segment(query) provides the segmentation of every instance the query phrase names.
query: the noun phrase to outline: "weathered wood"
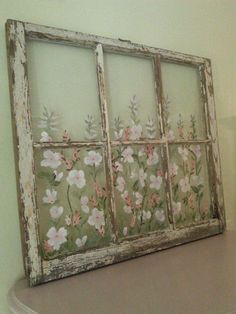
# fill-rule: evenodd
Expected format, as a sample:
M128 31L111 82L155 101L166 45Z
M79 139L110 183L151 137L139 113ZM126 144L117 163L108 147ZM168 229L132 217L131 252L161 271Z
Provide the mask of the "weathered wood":
M204 66L204 76L202 77L204 92L206 96L207 102L207 106L209 129L210 138L212 139L211 147L212 153L211 152L212 157L213 175L213 182L215 191L215 205L220 219L221 225L222 230L224 230L226 225L225 219L223 190L221 168L218 141L217 143L218 133L216 123L216 115L215 108L214 93L212 77L211 63L210 60L206 60Z
M113 146L128 145L141 145L154 144L152 145L159 144L165 144L166 142L165 140L161 139L147 139L143 140L131 140L111 141L111 145Z
M175 229L175 225L173 217L172 204L173 199L172 196L172 191L170 175L170 163L169 150L166 132L163 112L164 112L163 108L164 104L164 98L162 82L160 56L156 56L153 61L154 70L155 84L156 95L158 111L159 117L158 118L160 130L160 133L162 138L165 142L165 148L163 149L163 153L164 157L163 160L165 176L166 197L167 201L167 208L168 214L169 222Z
M87 148L88 147L103 147L105 144L106 143L102 141L92 142L76 141L72 141L67 143L63 142L34 142L33 145L36 148L60 148L81 147Z
M28 84L26 62L26 54L24 24L14 21L9 21L6 26L9 73L10 90L12 110L12 114L16 128L16 141L18 149L17 156L18 161L17 168L19 172L19 189L21 192L21 203L19 207L24 241L26 247L26 251L24 255L26 272L32 285L37 284L41 279L42 274L41 267L41 261L39 247L38 224L38 214L35 197L36 193L35 186L33 147L30 116L30 111L28 89Z
M103 47L104 51L111 52L116 52L135 55L138 56L144 56L149 57L154 56L157 54L161 55L162 60L180 63L185 63L197 65L204 63L206 59L201 57L185 54L164 49L156 48L134 43L128 40L114 39L104 37L61 29L45 26L29 23L25 23L26 36L30 39L53 42L56 43L91 48L95 48L100 43Z
M172 230L158 233L131 241L126 241L119 244L113 244L108 247L85 253L73 255L54 260L43 261L43 268L44 272L43 281L45 282L83 272L93 269L129 259L172 247L191 241L193 241L221 233L220 222L216 219L211 221L208 223L192 227L174 231Z
M97 76L99 93L100 107L101 113L102 127L103 137L106 142L104 153L105 157L105 166L107 185L108 192L109 198L109 210L112 228L113 234L113 240L117 242L118 240L118 235L116 223L116 210L115 205L114 186L112 168L112 155L110 141L109 127L109 123L107 105L107 100L105 82L104 65L103 54L103 50L101 44L98 44L95 51L96 60Z

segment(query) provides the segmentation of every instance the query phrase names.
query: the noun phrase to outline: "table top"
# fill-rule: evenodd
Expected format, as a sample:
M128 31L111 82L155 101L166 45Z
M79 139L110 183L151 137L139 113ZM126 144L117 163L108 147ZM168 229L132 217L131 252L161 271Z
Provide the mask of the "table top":
M227 232L223 234L141 257L110 266L38 286L33 288L29 288L25 279L21 280L10 290L8 299L11 313L64 314L173 314L220 314L225 313L229 314L236 313L236 232Z

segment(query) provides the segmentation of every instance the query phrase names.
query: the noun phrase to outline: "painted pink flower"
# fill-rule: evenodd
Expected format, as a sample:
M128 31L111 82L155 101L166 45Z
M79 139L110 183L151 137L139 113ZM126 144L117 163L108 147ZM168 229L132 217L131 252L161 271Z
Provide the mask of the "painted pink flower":
M44 160L41 161L41 166L45 167L49 167L53 169L56 169L60 164L61 166L61 154L56 152L52 152L51 150L47 150L43 152Z
M74 215L73 213L72 221L72 225L75 226L79 225L80 221L81 221L81 217L79 211L75 211Z
M96 209L98 208L93 208L92 213L93 214L89 216L88 220L88 224L95 227L96 230L100 230L103 226L105 226L104 212L101 210Z
M136 216L134 215L132 215L130 223L130 227L133 228L136 224Z
M102 161L102 157L101 154L95 151L89 151L87 156L84 158L84 162L86 165L98 167Z
M83 188L86 184L86 181L84 175L84 171L82 170L71 170L68 175L67 179L66 179L70 186L71 185L75 185L79 188Z
M49 238L48 243L54 250L59 250L61 245L67 241L66 236L67 238L67 230L63 227L62 227L58 230L57 231L55 227L51 227L47 233L47 237Z

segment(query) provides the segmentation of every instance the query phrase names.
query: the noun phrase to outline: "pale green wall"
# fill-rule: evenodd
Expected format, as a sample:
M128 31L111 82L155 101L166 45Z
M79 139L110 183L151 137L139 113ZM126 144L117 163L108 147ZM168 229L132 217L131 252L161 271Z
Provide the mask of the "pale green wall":
M212 58L217 112L226 204L228 225L231 229L236 227L236 195L235 191L236 175L236 90L235 86L236 76L236 43L235 39L236 29L236 4L235 0L98 0L0 0L0 67L1 71L0 80L0 146L1 150L0 159L0 178L1 204L0 239L0 314L6 313L6 293L15 280L23 276L20 238L16 200L15 177L9 103L5 42L4 24L7 18L16 19L111 37L129 39L136 42Z

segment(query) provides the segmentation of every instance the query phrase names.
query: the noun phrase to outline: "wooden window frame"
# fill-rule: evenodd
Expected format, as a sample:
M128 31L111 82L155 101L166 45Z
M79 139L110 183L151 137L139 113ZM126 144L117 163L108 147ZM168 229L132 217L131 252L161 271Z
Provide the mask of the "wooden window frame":
M113 39L12 20L7 20L6 25L6 34L8 54L9 76L9 81L15 139L18 179L19 210L20 214L25 270L31 286L117 262L213 235L221 233L225 230L225 221L224 204L217 134L211 63L209 59L133 43L127 40ZM34 149L48 147L87 147L96 146L103 147L105 152L107 184L111 187L110 192L109 211L113 228L113 234L114 242L107 247L83 253L77 253L50 260L43 260L40 253L39 228L38 210L36 204L36 189L34 167ZM94 49L96 58L97 75L103 131L103 140L95 142L72 142L66 143L60 142L46 143L34 142L32 136L31 120L29 98L29 87L27 71L26 43L27 39ZM166 192L167 198L168 216L171 228L167 230L155 232L119 242L116 225L116 212L114 198L114 190L111 159L111 147L123 144L146 144L148 143L162 145L164 149L167 188ZM159 114L160 139L154 140L124 141L114 141L110 139L105 78L103 59L103 51L134 56L148 57L152 59L155 77L156 94ZM169 144L195 144L203 143L208 145L207 156L211 176L212 200L217 214L217 218L183 227L177 227L173 220L171 208L171 189L169 175ZM201 92L204 105L205 122L207 135L206 139L192 140L177 140L170 142L165 135L165 126L162 112L164 99L162 86L161 61L194 66L198 68L201 82Z

